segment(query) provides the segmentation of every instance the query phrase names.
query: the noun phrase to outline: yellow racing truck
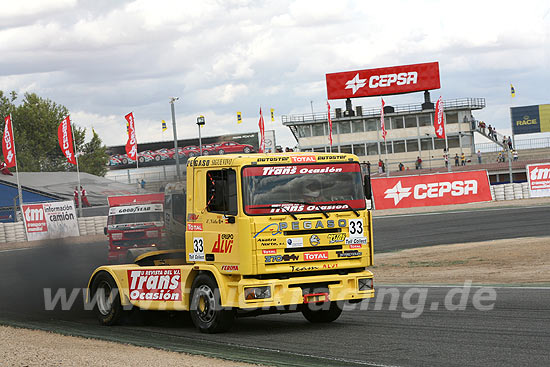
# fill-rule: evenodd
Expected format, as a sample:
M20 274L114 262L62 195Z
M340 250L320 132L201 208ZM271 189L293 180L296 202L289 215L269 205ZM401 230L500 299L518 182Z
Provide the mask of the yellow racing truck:
M370 184L367 177L363 178L358 158L351 154L317 153L277 153L196 157L188 160L185 187L178 183L166 197L165 209L174 215L172 222L186 227L181 231L176 249L151 252L138 256L133 264L101 266L93 272L88 285L88 301L93 305L102 324L111 325L120 321L122 315L132 308L148 310L189 311L192 321L201 332L215 333L227 330L236 317L273 313L300 312L311 322L332 322L340 316L344 302L357 302L374 296L373 275L366 267L373 265L373 237L371 212L366 209L366 197L370 198Z

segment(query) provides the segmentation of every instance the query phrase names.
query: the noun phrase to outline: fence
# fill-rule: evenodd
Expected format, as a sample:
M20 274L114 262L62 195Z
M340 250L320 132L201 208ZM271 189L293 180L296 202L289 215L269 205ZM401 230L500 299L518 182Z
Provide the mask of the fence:
M546 148L550 148L550 137L545 138L523 139L521 140L515 139L515 149L518 150L541 149ZM501 152L502 148L495 143L481 143L479 144L475 144L475 151L479 150L483 153Z

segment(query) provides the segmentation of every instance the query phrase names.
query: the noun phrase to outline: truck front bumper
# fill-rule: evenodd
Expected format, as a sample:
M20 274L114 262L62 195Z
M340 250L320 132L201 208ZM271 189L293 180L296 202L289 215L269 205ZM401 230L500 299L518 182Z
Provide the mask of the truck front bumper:
M305 276L286 279L256 279L244 278L234 285L232 294L226 300L233 305L225 304L229 306L238 307L242 309L255 309L282 306L297 305L309 302L342 301L358 301L374 297L373 275L368 269L360 272L343 275L338 274ZM251 296L255 289L260 290ZM320 295L316 299L314 295Z

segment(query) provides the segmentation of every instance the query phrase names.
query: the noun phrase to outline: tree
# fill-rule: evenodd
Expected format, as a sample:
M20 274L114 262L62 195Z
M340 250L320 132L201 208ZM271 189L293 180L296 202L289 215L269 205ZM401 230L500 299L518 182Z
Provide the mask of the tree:
M74 166L68 163L59 146L57 134L57 129L60 123L69 113L67 108L48 99L42 98L33 93L26 93L20 105L16 106L14 102L19 98L15 92L11 92L9 98L0 90L0 111L2 118L0 125L3 134L4 124L4 119L8 114L12 115L15 142L18 167L18 171L31 171L35 172L46 171L56 171L77 170ZM97 154L95 159L87 160L86 154L90 154L90 150L79 158L87 161L86 167L83 171L92 173L106 171L100 165L104 166L107 158L100 164L100 154ZM83 151L86 130L72 124L76 150ZM94 133L91 143L95 139L94 146L101 148L101 139Z
M108 162L108 154L106 153L107 147L103 145L97 133L92 128L92 139L88 143L84 144L83 148L79 157L79 167L81 171L100 176L104 176L107 171L106 163Z

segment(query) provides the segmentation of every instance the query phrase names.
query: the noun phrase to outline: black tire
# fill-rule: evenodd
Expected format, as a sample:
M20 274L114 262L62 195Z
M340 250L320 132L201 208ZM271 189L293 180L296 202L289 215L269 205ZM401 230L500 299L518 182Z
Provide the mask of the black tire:
M92 284L91 292L92 298L95 302L94 309L98 317L99 322L103 325L107 325L108 326L117 324L121 319L125 311L124 310L121 304L119 291L115 281L107 272L100 272L95 278Z
M243 152L248 154L249 152L250 154L251 150L249 147L245 147L243 150Z
M215 280L210 275L202 273L194 279L191 290L190 316L194 324L198 330L204 333L219 333L228 330L233 324L235 316L233 309L223 309L221 305L219 289Z
M226 153L225 152L223 149L220 149L218 152L218 154L222 155Z
M335 321L341 315L343 307L336 302L330 302L329 308L324 304L318 305L320 304L307 304L303 306L302 311L303 316L311 323L329 323Z
M155 162L156 160L157 162L161 160L161 156L160 155L156 155L158 156L155 156L154 160L155 158Z
M144 163L145 159L144 157L138 157L139 164L140 163Z

